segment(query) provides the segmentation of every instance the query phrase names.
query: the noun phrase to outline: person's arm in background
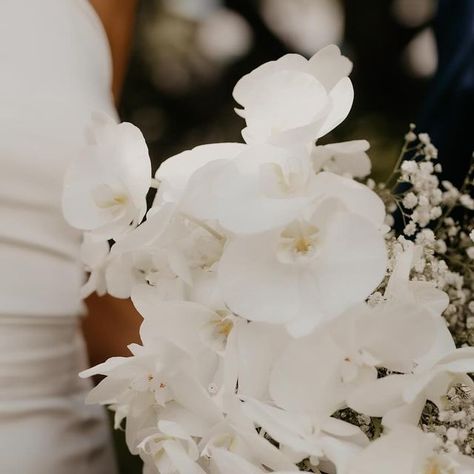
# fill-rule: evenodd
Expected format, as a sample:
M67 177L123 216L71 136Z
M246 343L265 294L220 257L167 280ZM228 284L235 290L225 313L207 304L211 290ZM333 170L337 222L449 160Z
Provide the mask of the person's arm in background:
M88 315L83 322L83 328L89 352L89 356L92 364L97 364L112 356L129 354L126 346L131 343L139 341L138 331L141 319L130 300L123 300L114 298L108 295L100 297L95 294L87 298ZM137 0L90 0L102 21L110 43L113 63L113 80L112 89L116 103L118 104L127 66L134 25Z

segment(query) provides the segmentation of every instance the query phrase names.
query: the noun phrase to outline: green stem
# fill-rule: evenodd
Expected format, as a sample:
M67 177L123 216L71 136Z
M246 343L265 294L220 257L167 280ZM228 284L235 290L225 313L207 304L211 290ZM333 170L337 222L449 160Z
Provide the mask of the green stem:
M420 145L419 145L409 148L408 145L409 142L405 141L397 160L393 168L391 173L385 182L386 188L390 187L388 186L391 181L395 175L399 172L401 163L402 163L404 156L409 152L420 148Z

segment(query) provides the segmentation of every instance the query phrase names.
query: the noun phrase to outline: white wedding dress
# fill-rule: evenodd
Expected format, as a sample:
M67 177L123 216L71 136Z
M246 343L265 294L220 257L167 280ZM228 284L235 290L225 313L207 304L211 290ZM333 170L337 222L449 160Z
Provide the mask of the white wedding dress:
M104 411L94 406L86 406L83 399L90 387L89 382L79 379L77 373L88 364L79 327L79 317L84 311L78 294L84 275L78 260L80 234L68 227L62 216L61 205L62 180L67 166L84 143L86 127L94 110L115 114L110 92L111 62L107 40L100 21L87 0L0 0L0 474L110 474L116 472Z

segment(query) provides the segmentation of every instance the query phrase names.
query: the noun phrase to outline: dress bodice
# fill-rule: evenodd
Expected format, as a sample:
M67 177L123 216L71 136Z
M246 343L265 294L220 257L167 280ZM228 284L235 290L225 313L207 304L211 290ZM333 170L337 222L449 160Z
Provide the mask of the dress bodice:
M111 61L107 40L101 24L88 0L0 0L0 300L0 314L74 315L81 311L79 291L84 277L78 257L81 236L79 232L69 227L62 216L61 201L63 177L69 163L81 149L85 141L85 131L93 111L101 111L111 115L115 113L110 91L111 75Z

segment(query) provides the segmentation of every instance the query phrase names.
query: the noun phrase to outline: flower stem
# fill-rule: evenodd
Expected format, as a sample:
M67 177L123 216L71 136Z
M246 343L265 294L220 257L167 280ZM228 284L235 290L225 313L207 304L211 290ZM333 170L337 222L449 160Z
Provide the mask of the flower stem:
M211 227L198 219L194 218L194 217L184 213L182 213L183 217L194 223L200 227L205 230L219 241L223 241L225 240L225 236L221 234Z

